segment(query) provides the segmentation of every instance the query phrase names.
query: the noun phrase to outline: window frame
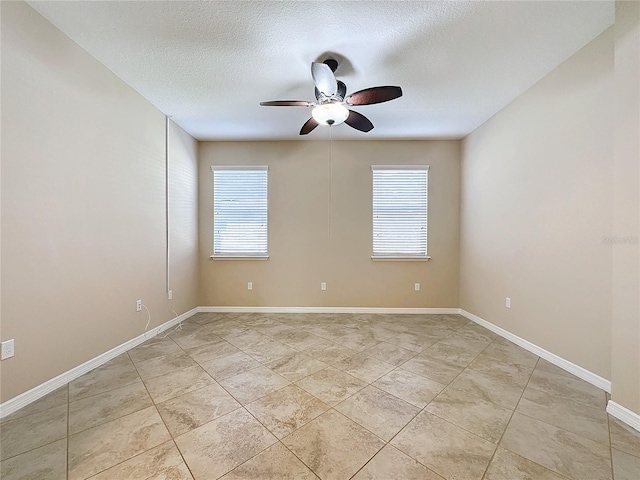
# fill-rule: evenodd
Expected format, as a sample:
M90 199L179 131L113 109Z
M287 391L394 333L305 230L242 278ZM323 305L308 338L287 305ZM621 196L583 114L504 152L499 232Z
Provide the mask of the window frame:
M268 260L269 256L269 183L268 166L264 165L211 165L212 175L212 218L212 244L213 252L209 259L220 260ZM215 180L215 171L266 171L266 249L265 253L257 252L250 252L216 253L215 246L216 241L215 196L216 191Z
M429 165L371 165L372 177L372 194L371 198L372 202L372 233L371 237L372 241L371 248L372 253L371 258L374 261L427 261L431 259L428 248L429 230L429 173L430 169ZM409 254L388 253L376 254L374 249L375 239L375 232L374 228L376 211L374 206L376 193L374 183L375 171L386 171L415 171L424 172L426 177L425 192L426 197L425 214L425 239L424 254L421 253L413 255Z

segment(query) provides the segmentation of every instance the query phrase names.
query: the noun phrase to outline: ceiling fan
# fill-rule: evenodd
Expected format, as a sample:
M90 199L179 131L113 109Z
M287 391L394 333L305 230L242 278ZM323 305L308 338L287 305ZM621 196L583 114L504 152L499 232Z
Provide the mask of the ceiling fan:
M300 135L305 135L309 133L321 124L330 126L345 123L353 128L363 132L368 132L374 128L370 120L363 115L346 107L353 106L359 106L380 103L392 100L402 96L402 89L397 86L383 86L373 87L358 91L346 96L346 85L341 81L337 81L334 75L339 63L333 59L327 59L322 63L314 61L311 65L311 72L315 87L315 94L317 102L311 102L295 100L285 100L261 102L260 106L299 106L312 107L312 116L301 128Z

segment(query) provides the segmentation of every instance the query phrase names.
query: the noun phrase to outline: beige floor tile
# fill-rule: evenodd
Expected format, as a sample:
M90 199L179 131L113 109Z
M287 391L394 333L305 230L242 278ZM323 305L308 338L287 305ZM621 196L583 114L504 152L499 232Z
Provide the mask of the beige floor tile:
M388 441L419 413L419 408L373 386L368 386L334 407L338 411L384 440Z
M208 323L203 324L204 327L212 332L217 335L224 337L230 335L237 335L250 329L250 327L243 325L236 321L229 321L217 322L213 321Z
M154 479L189 480L193 479L178 450L172 440L128 460L120 464L110 468L91 478L91 480L127 480Z
M518 402L524 390L524 387L507 383L495 377L469 369L466 369L447 387L464 395L468 394L476 396L509 409L514 409Z
M92 427L108 422L151 406L153 403L143 383L136 383L112 390L105 393L79 400L69 404L69 434L74 434Z
M249 404L244 407L274 434L279 439L283 438L323 413L331 407L295 385L289 385Z
M213 480L220 477L275 443L277 439L263 426L245 410L240 408L176 438L176 443L182 454L191 472L196 480Z
M393 344L418 353L435 343L443 337L436 337L424 334L419 334L407 332L403 332L386 340L387 343Z
M295 456L280 443L276 443L221 478L224 480L317 480L316 475L310 470Z
M640 476L640 458L614 449L612 450L613 460L613 468L615 480L637 480Z
M531 376L528 387L536 389L554 395L565 397L575 402L596 408L606 409L606 399L604 391L576 377L563 375L552 373L536 368Z
M559 367L542 358L540 358L536 365L535 364L536 369L542 371L559 375L567 376L571 378L578 378L574 376L574 375Z
M255 326L254 329L259 332L270 337L273 337L279 334L280 335L296 331L296 328L286 324L277 322L271 324Z
M489 356L480 355L469 365L469 369L489 375L500 380L501 382L521 387L525 387L532 373L532 369L526 366L499 361Z
M165 442L170 440L170 436L154 406L145 409L84 431L69 437L68 455L69 461L69 480L83 479L109 468Z
M296 381L314 373L327 367L328 365L322 362L300 352L295 352L297 353L290 354L267 364L267 366L279 374L291 381Z
M390 445L386 445L383 449L374 456L353 478L353 480L443 480L443 478L411 458Z
M170 337L156 336L151 338L142 344L128 351L129 356L133 362L138 362L150 359L155 357L177 353L180 353L182 350Z
M416 352L402 348L402 347L384 342L378 344L363 351L365 355L371 356L391 365L398 366L413 358L416 354Z
M67 470L66 459L67 461L67 440L64 438L60 440L13 457L0 463L0 477L4 480L42 480L65 479Z
M199 312L188 318L187 322L191 323L191 322L199 324L205 324L213 322L223 322L226 314L222 313L204 312Z
M20 454L48 444L67 436L67 404L42 411L3 423L0 428L0 459L5 460Z
M365 382L332 367L329 367L296 382L299 387L310 393L325 403L332 406L347 398L363 388L367 385Z
M1 419L0 420L0 424L49 409L67 404L69 400L68 393L68 385L57 389L32 403Z
M493 341L494 339L498 338L498 335L482 326L479 325L472 322L470 322L456 330L456 335L461 335L473 340L480 340L484 341L487 345Z
M441 360L458 367L466 367L489 345L486 342L469 340L461 336L454 336L457 334L451 334L423 351L432 358Z
M219 357L236 353L242 353L238 348L223 340L220 342L216 342L185 350L186 353L198 363L202 365L202 364L213 361Z
M243 352L239 351L238 352L226 354L209 361L201 363L202 367L217 381L242 373L257 367L262 366L262 364Z
M260 332L253 330L247 330L240 333L222 336L224 339L241 350L251 347L271 342L272 338L262 334Z
M499 441L511 417L513 411L469 394L462 394L456 390L446 389L427 405L425 410L466 430L494 443Z
M188 367L196 366L196 363L189 355L183 352L161 356L135 363L136 368L140 376L144 380Z
M627 425L614 417L608 415L610 432L611 446L616 449L638 457L640 457L640 432Z
M358 351L362 351L379 343L383 338L378 338L371 330L355 330L343 335L336 339L336 342L348 348ZM387 335L384 338L389 338Z
M424 407L444 389L445 385L436 382L420 375L399 368L392 371L375 381L372 385L406 401L420 408Z
M356 350L353 350L343 346L327 340L322 340L324 341L315 344L305 349L304 348L304 353L315 358L316 359L330 365L350 357L358 353Z
M140 383L141 380L137 371L133 364L127 357L126 363L119 359L116 364L109 362L83 375L69 383L69 401L74 401L91 396L104 393L110 390L135 383Z
M298 351L278 341L273 341L266 343L246 348L242 350L256 360L264 364L278 360L288 355L298 353Z
M482 352L482 355L488 356L504 363L521 365L533 369L536 365L539 358L538 356L503 338L498 338Z
M206 423L224 415L240 407L239 403L216 382L202 388L161 403L156 406L171 434L176 437L194 429Z
M170 372L164 375L144 380L145 385L154 402L159 403L198 389L214 383L210 375L200 366L196 365L197 366L187 367L177 371Z
M181 330L172 330L169 336L171 338L184 350L197 347L208 344L215 343L219 343L222 339L222 338L209 329L198 325L197 328L184 328Z
M609 434L607 413L602 409L595 408L573 402L568 399L530 388L526 388L516 410L525 415L529 416L597 442L607 445L609 444Z
M277 334L271 337L297 350L303 351L323 341L322 338L300 330L299 330Z
M548 469L525 458L502 448L499 446L494 456L485 475L484 480L565 480L566 477L561 476Z
M220 381L220 385L225 389L237 400L243 405L253 401L286 386L291 382L265 366L261 366L256 368L232 377L229 377Z
M443 384L447 384L462 372L463 368L431 356L426 350L404 364L400 368L407 370Z
M354 474L372 457L384 446L384 442L368 431L351 420L334 410L329 410L282 440L285 446L289 449L323 480L348 479Z
M390 371L394 369L394 366L368 356L362 353L360 353L334 364L333 367L343 371L367 383L371 383L383 376Z
M609 447L526 416L516 412L509 424L501 442L501 446L530 460L546 467L562 475L578 480L592 478L600 480L611 479L611 460Z
M391 444L406 454L410 456L440 475L448 479L480 480L495 450L495 445L427 412L423 411L392 440Z

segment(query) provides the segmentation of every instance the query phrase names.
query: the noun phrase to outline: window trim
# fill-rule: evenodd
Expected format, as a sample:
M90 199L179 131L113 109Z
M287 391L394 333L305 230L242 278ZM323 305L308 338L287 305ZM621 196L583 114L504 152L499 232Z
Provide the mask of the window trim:
M236 253L231 254L225 253L218 254L214 253L208 257L212 260L269 260L269 255L268 251L269 245L269 223L268 219L269 201L269 188L268 171L269 169L267 165L211 165L212 176L215 171L267 171L267 253L263 254L249 253L248 254ZM212 216L212 245L215 253L215 213ZM215 183L212 177L212 202L215 197ZM215 210L215 203L213 202L212 206Z
M371 247L373 253L373 202L374 198L373 183L373 177L374 171L389 170L415 170L427 172L427 183L426 187L427 193L426 216L427 222L427 235L425 249L425 255L376 255L372 253L371 258L372 261L380 261L384 262L389 261L428 261L432 258L429 254L428 243L428 230L429 208L428 194L429 184L429 178L428 173L430 169L430 165L371 165L372 177L372 233L371 238L372 242Z

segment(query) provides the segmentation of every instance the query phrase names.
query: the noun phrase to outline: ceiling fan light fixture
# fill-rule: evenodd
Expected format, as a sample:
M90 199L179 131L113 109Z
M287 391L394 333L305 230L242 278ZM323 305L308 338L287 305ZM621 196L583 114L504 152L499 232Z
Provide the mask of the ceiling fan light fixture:
M337 125L344 122L347 118L349 114L349 110L345 106L340 103L332 103L319 104L312 109L312 116L319 124L326 125Z

